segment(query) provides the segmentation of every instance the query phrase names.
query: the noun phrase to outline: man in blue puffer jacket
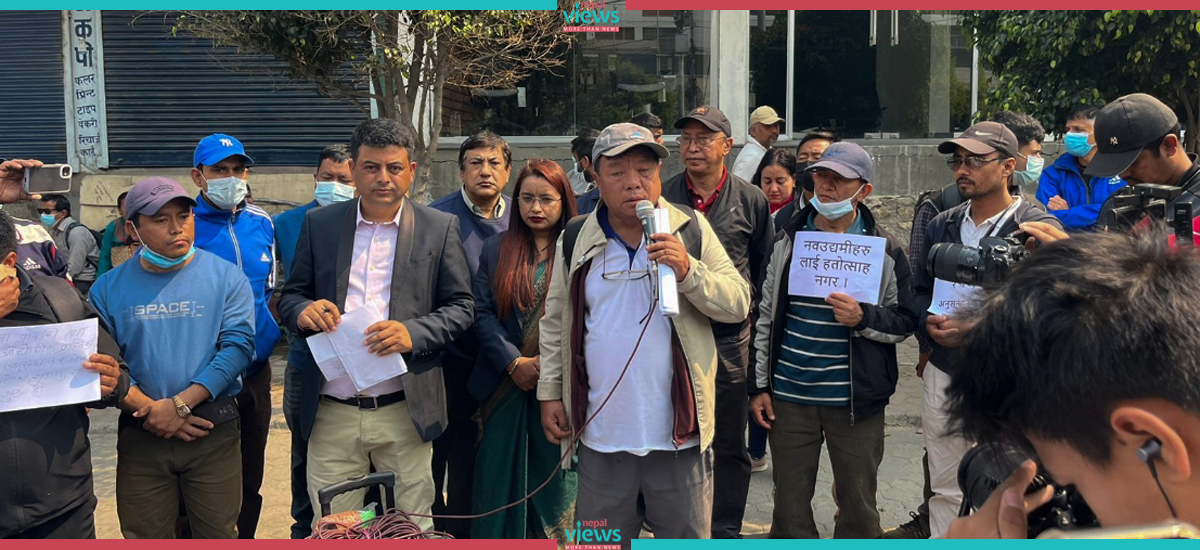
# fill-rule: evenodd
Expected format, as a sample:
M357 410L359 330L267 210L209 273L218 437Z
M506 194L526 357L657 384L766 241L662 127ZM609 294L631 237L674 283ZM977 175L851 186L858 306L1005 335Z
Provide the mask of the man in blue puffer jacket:
M271 371L269 359L280 336L280 330L268 307L275 285L275 239L273 221L265 211L246 202L248 172L245 165L253 162L237 139L226 134L213 134L201 140L194 152L192 180L201 190L195 209L195 246L238 265L249 280L255 303L255 358L243 376L242 389L236 396L241 422L241 442L243 485L242 505L237 524L239 538L254 538L263 502L259 494L264 472L266 443L271 420Z
M1091 231L1097 221L1101 207L1112 194L1127 184L1118 177L1092 177L1083 175L1083 170L1087 168L1095 154L1094 122L1100 107L1082 106L1073 111L1068 117L1064 139L1065 152L1051 165L1045 168L1041 177L1036 198L1046 206L1048 211L1059 219L1068 231Z

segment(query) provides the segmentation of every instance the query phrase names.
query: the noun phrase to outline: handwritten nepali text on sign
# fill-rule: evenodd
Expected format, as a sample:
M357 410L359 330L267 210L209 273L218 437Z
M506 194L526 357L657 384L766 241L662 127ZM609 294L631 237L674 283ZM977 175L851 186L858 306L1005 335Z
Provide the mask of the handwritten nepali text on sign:
M791 262L788 291L790 295L823 298L834 292L844 293L863 303L877 304L886 254L886 239L866 236L803 231L797 232Z
M935 279L932 302L928 311L936 315L951 315L961 310L966 311L978 307L980 296L976 294L980 289L976 286L958 283L954 283L940 279Z
M100 399L99 373L84 369L83 364L97 349L98 324L96 318L68 323L0 328L0 413L14 411L92 402Z

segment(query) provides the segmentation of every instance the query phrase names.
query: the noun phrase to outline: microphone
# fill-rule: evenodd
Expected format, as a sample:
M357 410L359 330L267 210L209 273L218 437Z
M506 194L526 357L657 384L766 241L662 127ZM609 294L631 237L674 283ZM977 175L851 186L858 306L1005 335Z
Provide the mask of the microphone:
M679 299L675 272L670 266L651 261L651 270L657 270L657 282L655 286L658 295L660 312L667 317L676 317L679 313ZM667 232L665 216L666 211L661 211L664 229L659 230L658 212L650 201L644 200L636 203L636 213L641 222L646 239L647 245L654 242L650 236L656 233Z

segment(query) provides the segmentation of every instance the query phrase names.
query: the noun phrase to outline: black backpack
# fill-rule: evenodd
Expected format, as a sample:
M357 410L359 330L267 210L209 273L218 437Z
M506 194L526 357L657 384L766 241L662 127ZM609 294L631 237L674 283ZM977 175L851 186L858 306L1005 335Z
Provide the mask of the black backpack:
M927 191L921 194L916 202L914 209L914 220L915 222L917 212L924 203L929 202L935 209L937 213L941 213L962 203L963 200L956 184L952 183L941 189Z
M84 225L78 221L74 221L71 225L67 227L65 233L69 239L69 235L76 227L84 227L92 237L98 249L100 248L103 241L103 234ZM89 259L89 263L96 264Z
M697 259L701 259L702 247L702 236L695 210L687 206L672 203L672 205L688 214L690 221L682 230L686 249L689 255ZM589 214L581 214L570 219L563 232L563 261L566 268L571 269L569 264L578 237L583 225Z

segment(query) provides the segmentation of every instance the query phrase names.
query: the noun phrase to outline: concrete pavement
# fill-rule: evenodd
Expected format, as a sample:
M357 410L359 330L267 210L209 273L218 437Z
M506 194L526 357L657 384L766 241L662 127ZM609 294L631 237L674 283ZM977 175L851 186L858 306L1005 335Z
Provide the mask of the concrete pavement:
M922 384L912 371L917 358L916 340L911 338L898 347L900 370L898 389L886 412L885 453L879 476L878 504L884 529L909 521L908 511L915 510L921 499L923 482L921 467L923 444L920 428ZM274 407L271 433L269 437L263 490L264 506L258 532L258 538L288 538L290 531L290 439L281 408L285 347L273 359L272 400ZM117 411L113 410L96 410L91 413L91 435L96 494L99 500L96 516L98 538L121 538L115 500L116 432ZM763 537L770 527L773 498L771 470L753 474L742 532L748 537ZM822 537L832 537L834 506L830 492L832 477L827 453L823 452L816 493L813 502L814 511Z

